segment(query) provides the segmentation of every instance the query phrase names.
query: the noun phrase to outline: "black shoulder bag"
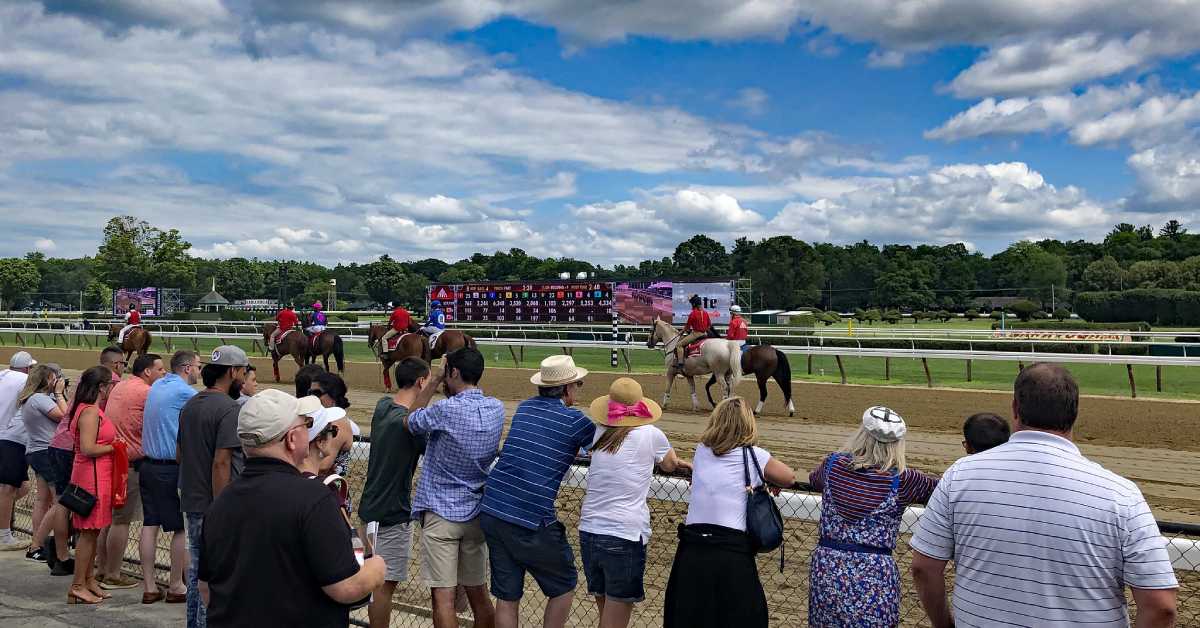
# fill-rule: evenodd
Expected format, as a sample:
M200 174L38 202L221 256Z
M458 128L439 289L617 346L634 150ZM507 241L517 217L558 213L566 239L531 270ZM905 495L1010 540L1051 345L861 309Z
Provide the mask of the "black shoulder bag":
M772 496L767 488L763 474L753 450L749 447L742 447L742 454L747 495L746 508L746 531L750 536L756 547L757 552L763 553L772 551L783 546L784 532L782 516ZM761 485L752 488L747 453L752 460ZM783 569L784 555L781 550L780 569Z
M78 485L71 483L59 498L59 503L69 511L83 518L88 517L96 505L97 497ZM92 457L95 487L99 488L96 466L96 459ZM79 436L76 434L75 449L79 448L78 440Z

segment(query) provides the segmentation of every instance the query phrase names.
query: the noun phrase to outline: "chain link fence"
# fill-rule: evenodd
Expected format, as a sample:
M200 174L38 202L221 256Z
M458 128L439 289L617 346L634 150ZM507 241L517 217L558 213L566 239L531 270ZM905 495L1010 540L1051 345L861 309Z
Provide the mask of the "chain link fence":
M772 626L801 626L807 624L809 557L819 537L820 495L802 484L795 490L784 491L776 498L786 522L785 562L781 571L778 551L759 556L759 573L766 593ZM690 484L686 477L657 474L652 483L649 502L653 533L647 548L645 579L646 601L636 605L630 626L643 627L661 626L666 585L676 549L676 530L686 517ZM1185 626L1200 625L1200 526L1159 522L1180 582L1178 625ZM422 584L419 560L420 532L414 525L412 557L407 581L398 584L393 599L392 628L431 626L429 591ZM901 626L929 626L908 573L911 557L908 541L923 509L913 506L906 511L895 555L902 577ZM579 565L578 522L586 485L587 461L583 458L567 473L558 500L558 513L568 532ZM599 620L594 600L587 596L585 579L581 572L568 627L597 626ZM521 625L540 625L546 600L529 577L521 608ZM349 476L357 504L366 473L369 442L356 443ZM136 576L142 575L138 558L139 522L132 523L125 556L126 572ZM156 579L165 586L169 564L169 536L160 533L154 574ZM17 503L15 529L29 532L33 494ZM353 612L352 624L367 626L366 608ZM471 626L470 613L463 603L460 625Z

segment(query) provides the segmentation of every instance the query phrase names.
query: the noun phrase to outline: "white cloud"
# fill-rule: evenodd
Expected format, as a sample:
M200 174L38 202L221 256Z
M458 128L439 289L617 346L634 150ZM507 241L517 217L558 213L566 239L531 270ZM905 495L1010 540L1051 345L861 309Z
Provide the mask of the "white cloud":
M1200 140L1194 133L1177 141L1142 150L1130 156L1127 161L1141 185L1139 193L1127 201L1127 206L1134 210L1152 208L1185 209L1194 212L1200 205Z
M46 253L54 251L57 247L54 240L46 238L40 238L34 241L34 248L38 251Z
M1186 97L1174 93L1147 98L1134 107L1111 112L1097 119L1082 122L1072 130L1071 136L1076 143L1084 145L1133 139L1144 141L1177 136L1178 132L1200 119L1200 91Z
M286 227L279 227L274 230L278 237L290 244L322 244L327 242L331 239L325 232L311 229L294 229Z
M651 198L650 203L657 215L663 218L668 224L707 230L726 231L748 228L765 222L761 215L752 210L742 207L736 197L723 193L714 193L693 189L681 189L670 195Z
M1095 86L1080 94L1070 93L1042 96L1032 98L1022 97L999 100L990 97L956 115L941 126L925 133L925 138L951 141L996 134L1023 134L1032 132L1053 131L1074 127L1137 101L1143 97L1146 91L1140 84L1132 83L1119 88Z
M747 113L754 116L761 115L766 112L769 101L769 96L764 90L757 88L752 87L739 90L736 97L729 102L730 105Z
M906 64L907 57L906 53L895 50L874 50L869 53L867 60L868 67L877 68L897 68L902 67Z

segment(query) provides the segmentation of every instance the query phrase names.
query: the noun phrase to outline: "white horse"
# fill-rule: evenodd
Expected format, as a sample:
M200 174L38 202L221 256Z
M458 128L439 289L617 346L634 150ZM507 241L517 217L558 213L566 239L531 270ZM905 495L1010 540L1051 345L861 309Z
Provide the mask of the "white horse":
M669 401L675 377L681 375L686 378L690 386L692 406L694 411L699 409L694 376L712 374L725 384L725 398L732 396L736 385L743 375L741 363L741 350L739 342L716 338L707 339L702 346L700 355L686 358L682 366L676 363L675 350L682 337L682 333L661 319L656 319L647 342L648 348L653 348L660 343L665 354L666 378L666 390L661 404L666 407Z

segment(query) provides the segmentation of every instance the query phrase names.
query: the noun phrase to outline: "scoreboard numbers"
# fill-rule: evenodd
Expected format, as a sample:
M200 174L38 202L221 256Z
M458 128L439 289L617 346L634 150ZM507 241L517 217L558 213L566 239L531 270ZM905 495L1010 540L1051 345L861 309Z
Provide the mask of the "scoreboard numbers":
M613 283L609 282L581 281L527 283L473 283L450 286L442 285L430 286L430 299L440 297L448 319L475 322L531 323L606 323L612 320Z

